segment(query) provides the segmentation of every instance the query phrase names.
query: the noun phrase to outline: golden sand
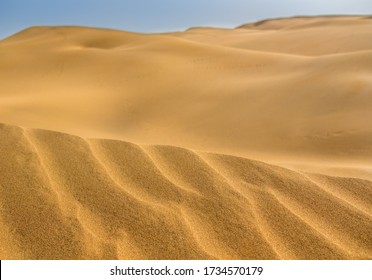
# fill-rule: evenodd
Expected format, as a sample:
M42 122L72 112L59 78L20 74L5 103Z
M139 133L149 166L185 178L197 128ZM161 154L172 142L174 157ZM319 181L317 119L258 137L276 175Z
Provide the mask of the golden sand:
M77 27L32 27L0 41L0 210L0 259L372 259L372 17L301 17L271 20L241 26L235 29L193 28L183 32L156 34L139 34L112 30Z

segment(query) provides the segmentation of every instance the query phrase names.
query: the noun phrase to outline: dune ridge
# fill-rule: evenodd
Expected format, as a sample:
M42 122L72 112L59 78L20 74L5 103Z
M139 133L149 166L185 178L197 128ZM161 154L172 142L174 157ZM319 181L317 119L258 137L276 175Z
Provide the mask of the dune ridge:
M370 259L372 255L371 238L372 225L371 220L371 181L354 178L345 178L303 173L249 159L228 155L200 152L173 146L142 146L117 140L87 139L57 132L1 125L0 134L2 156L0 166L2 175L0 179L1 205L1 236L9 240L0 252L2 259L240 259Z

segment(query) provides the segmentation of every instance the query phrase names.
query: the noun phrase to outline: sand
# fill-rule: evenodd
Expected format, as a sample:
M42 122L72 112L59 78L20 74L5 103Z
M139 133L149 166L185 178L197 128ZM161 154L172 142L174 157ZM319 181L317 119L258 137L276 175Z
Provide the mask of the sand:
M157 34L145 34L85 27L30 27L0 42L0 259L372 259L372 17L363 16L336 16L332 17L300 17L269 20L229 29L199 27L180 32Z

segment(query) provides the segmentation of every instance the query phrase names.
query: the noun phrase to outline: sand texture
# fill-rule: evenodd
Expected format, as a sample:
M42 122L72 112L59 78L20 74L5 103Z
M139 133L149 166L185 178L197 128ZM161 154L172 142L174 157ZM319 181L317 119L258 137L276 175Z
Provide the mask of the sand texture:
M206 27L191 28L183 32L147 34L83 27L32 27L0 41L0 259L372 259L372 16L337 16L333 17L300 17L269 20L229 29Z

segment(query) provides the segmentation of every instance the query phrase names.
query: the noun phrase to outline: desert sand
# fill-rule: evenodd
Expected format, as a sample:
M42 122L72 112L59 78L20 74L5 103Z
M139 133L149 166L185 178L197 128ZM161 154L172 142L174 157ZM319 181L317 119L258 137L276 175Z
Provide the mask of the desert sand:
M0 41L0 259L372 259L372 16L321 16L275 19L242 25L232 29L197 27L181 32L145 34L106 29L68 26L31 27Z

